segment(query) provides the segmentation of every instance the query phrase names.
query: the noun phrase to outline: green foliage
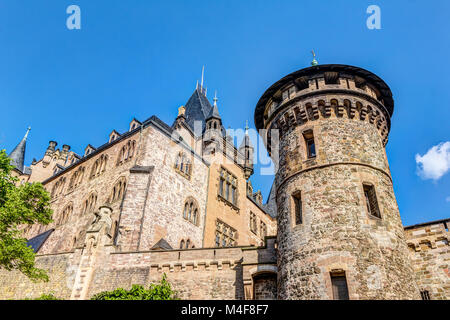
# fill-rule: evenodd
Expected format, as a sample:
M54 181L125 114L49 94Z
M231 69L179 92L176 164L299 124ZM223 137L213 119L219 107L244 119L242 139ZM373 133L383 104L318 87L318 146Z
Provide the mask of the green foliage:
M18 179L12 176L11 172L14 167L10 165L10 161L4 149L0 153L0 267L9 270L18 270L34 281L41 280L48 281L48 277L45 271L35 267L35 254L32 248L27 246L27 239L23 238L19 226L36 224L36 223L45 225L51 222L52 211L50 208L50 196L41 183L24 184L16 186Z
M149 289L145 289L143 286L134 284L130 290L126 290L122 288L119 288L112 291L102 292L92 297L91 300L177 300L177 293L172 289L171 285L167 280L166 274L163 274L163 276L159 283L150 285Z
M54 295L50 293L51 294L42 294L40 297L32 299L33 300L62 300L64 299L60 299L55 296Z

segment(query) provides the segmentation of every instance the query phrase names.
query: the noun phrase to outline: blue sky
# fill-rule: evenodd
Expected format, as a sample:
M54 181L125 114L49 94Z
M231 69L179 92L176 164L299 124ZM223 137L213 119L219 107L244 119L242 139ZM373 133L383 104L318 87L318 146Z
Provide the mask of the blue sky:
M124 132L133 116L142 121L155 114L170 125L176 116L178 107L187 101L201 75L202 64L206 66L205 81L210 99L218 89L219 107L225 127L243 127L246 119L253 125L253 112L260 95L273 83L288 73L309 66L312 48L317 52L319 63L338 63L354 65L370 70L385 80L392 89L396 103L387 151L403 223L407 225L449 217L450 203L450 179L447 149L442 148L424 158L430 162L424 167L433 170L433 165L440 165L439 179L425 179L426 174L418 175L415 154L425 155L431 147L450 140L449 109L450 87L450 21L448 17L450 2L446 1L273 1L158 1L130 0L126 1L0 0L0 147L10 152L22 137L28 125L32 127L27 148L26 165L30 164L32 157L41 158L50 140L70 145L75 152L82 153L88 143L98 146L104 143L113 129ZM66 8L73 3L81 8L81 30L68 30L66 26ZM370 30L366 27L367 7L373 3L381 8L381 30ZM254 186L261 189L266 199L273 177L255 175L251 178Z

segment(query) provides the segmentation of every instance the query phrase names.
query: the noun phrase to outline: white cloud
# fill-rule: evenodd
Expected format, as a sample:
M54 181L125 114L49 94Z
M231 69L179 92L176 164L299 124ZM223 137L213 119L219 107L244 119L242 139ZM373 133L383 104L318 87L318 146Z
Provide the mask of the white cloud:
M417 171L418 175L424 179L432 179L436 181L439 179L450 170L450 140L439 144L430 148L422 157L420 154L416 154L415 158L417 165Z

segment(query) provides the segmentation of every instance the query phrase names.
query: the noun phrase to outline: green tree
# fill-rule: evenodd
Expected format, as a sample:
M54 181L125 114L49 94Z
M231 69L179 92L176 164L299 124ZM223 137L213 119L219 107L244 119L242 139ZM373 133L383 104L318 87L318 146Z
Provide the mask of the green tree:
M134 284L130 290L126 290L122 288L119 288L112 291L107 291L99 293L93 296L90 300L174 300L178 299L177 296L177 292L172 289L171 284L167 280L166 274L163 274L163 276L159 283L153 284L150 285L149 289L145 289L143 286Z
M50 196L41 183L28 183L16 186L18 179L11 174L13 168L10 164L10 160L7 156L5 150L0 150L0 267L9 270L18 270L34 281L43 280L48 282L48 276L45 271L35 267L35 254L32 248L27 245L27 239L23 238L19 226L24 225L41 224L45 225L51 222L52 211L50 208Z

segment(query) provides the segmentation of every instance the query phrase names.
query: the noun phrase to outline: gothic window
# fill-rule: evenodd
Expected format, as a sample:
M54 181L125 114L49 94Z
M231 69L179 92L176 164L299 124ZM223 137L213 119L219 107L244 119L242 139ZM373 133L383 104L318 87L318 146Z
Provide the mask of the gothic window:
M220 220L216 220L216 232L215 243L216 247L230 247L238 245L236 241L237 237L237 232L236 230Z
M51 197L53 198L57 198L63 192L65 183L66 182L66 178L64 177L60 179L55 183L55 184L52 189L51 193Z
M119 179L114 185L109 198L108 201L109 203L113 203L122 199L125 193L126 185L126 181L124 177L120 178Z
M293 206L293 219L296 225L302 224L303 220L302 204L301 193L302 192L298 191L292 194Z
M429 291L427 290L422 290L424 291L420 291L421 296L422 300L431 300Z
M84 175L85 169L84 167L79 167L72 175L69 184L69 190L71 190L77 187L82 181Z
M98 176L103 173L106 169L107 159L108 161L108 156L104 154L103 154L96 160L93 166L91 171L90 178L92 179L97 176Z
M66 206L60 214L59 216L56 220L56 225L59 226L65 224L68 220L73 211L73 204L70 204Z
M260 221L260 235L263 240L267 235L267 228L266 224L262 221Z
M96 208L97 198L97 194L95 193L91 193L85 201L83 207L83 214L93 212Z
M257 232L257 220L256 215L252 212L250 212L250 230L254 233L256 234Z
M304 132L303 135L305 141L307 158L312 158L316 157L316 151L313 132L312 130L308 130Z
M198 205L196 201L196 200L191 197L190 197L185 201L183 213L183 218L197 226L198 226L198 218L199 212Z
M180 242L180 249L184 249L195 248L195 246L191 241L190 239L184 240L183 238Z
M190 179L192 168L192 166L190 161L186 155L181 152L177 155L175 163L175 167L176 171L185 177Z
M120 150L116 165L118 166L130 160L134 157L135 153L135 147L136 143L134 140L130 140L124 144Z
M219 185L218 195L223 199L227 201L235 206L237 206L237 178L225 169L221 168L220 170Z
M332 285L333 299L336 300L349 300L349 296L345 272L340 272L336 273L330 273Z
M365 199L368 212L370 215L379 218L381 218L380 210L379 209L376 195L374 186L372 185L364 184L363 186Z

